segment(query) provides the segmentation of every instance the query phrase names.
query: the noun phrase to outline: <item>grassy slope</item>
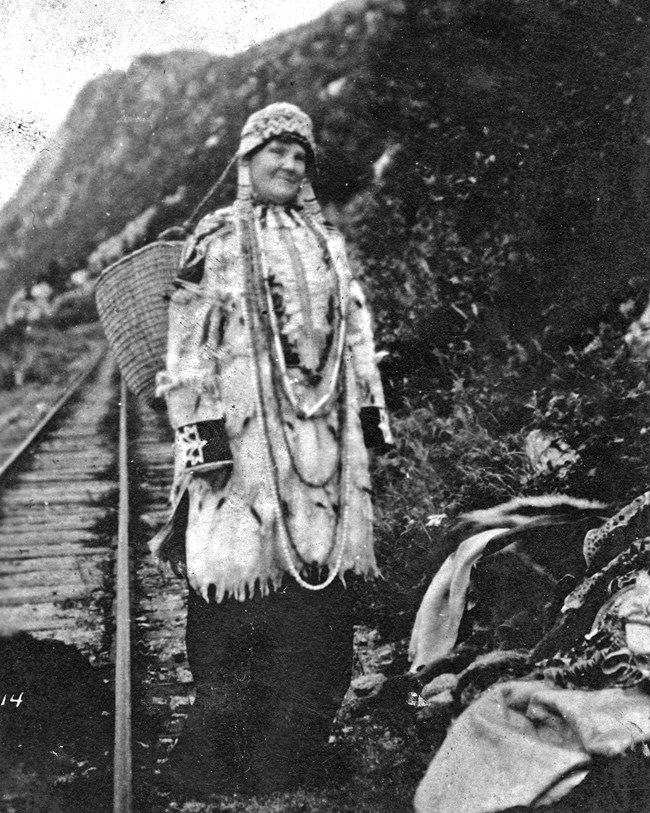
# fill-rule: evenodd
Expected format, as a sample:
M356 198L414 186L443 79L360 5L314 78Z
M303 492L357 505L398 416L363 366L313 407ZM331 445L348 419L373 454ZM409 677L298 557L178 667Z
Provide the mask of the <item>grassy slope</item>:
M75 375L83 369L96 349L103 344L104 338L97 324L62 331L57 328L32 328L26 337L20 339L19 346L12 348L12 343L5 339L0 357L4 376L7 380L20 370L23 386L0 387L0 446L2 458L19 443L48 411Z

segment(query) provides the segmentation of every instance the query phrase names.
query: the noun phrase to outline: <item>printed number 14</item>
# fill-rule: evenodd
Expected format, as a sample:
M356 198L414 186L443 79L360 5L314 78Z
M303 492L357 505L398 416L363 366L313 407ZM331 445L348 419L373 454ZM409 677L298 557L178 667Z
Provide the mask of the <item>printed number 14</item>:
M8 702L15 703L16 707L19 707L22 701L23 695L22 691L17 699L12 695ZM7 699L7 695L5 694L0 702L0 706L5 706Z

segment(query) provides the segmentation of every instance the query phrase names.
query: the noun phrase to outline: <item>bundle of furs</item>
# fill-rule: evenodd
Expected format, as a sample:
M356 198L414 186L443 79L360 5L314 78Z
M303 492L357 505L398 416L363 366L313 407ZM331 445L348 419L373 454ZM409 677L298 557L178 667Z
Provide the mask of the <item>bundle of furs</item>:
M516 813L541 806L555 813L587 813L594 810L613 810L637 813L646 809L650 782L648 766L650 671L650 490L604 521L589 528L579 541L580 560L576 566L571 528L583 527L583 507L577 506L576 524L555 525L564 510L553 500L548 518L535 510L541 506L519 501L464 517L465 529L478 531L464 539L436 576L418 623L429 624L430 644L440 652L409 677L411 688L419 687L423 705L417 717L439 749L415 797L417 811L471 810ZM514 561L530 564L529 575L521 581L516 599L522 612L501 621L501 632L493 627L482 643L477 640L477 618L496 624L506 603L503 595L513 583L501 568L510 569ZM525 641L525 615L534 604L527 590L542 570L556 593L535 636ZM533 527L542 533L563 527L570 549L566 558L557 549L557 558L541 564L554 540L541 551L525 530ZM452 608L461 605L456 644L439 644L446 634L450 638ZM464 569L467 585L464 602L453 598ZM508 648L502 625L509 623L516 648ZM429 613L435 599L437 615L432 623ZM441 787L447 803L438 805ZM516 607L512 603L502 620ZM567 759L576 762L569 770Z
M458 710L495 682L525 676L553 680L557 685L581 688L625 687L650 681L650 618L645 612L650 603L650 492L643 493L603 523L602 504L568 498L544 497L514 500L491 509L471 512L462 518L459 528L478 531L463 539L432 581L418 612L411 642L413 662L411 680L422 688L441 675L455 674L450 693Z
M545 620L559 600L584 574L586 566L581 545L586 531L602 524L606 507L604 503L556 495L516 498L494 507L465 513L449 535L449 555L434 577L417 613L409 648L414 672L451 653L458 641L463 642L465 657L498 648L533 647L545 630Z

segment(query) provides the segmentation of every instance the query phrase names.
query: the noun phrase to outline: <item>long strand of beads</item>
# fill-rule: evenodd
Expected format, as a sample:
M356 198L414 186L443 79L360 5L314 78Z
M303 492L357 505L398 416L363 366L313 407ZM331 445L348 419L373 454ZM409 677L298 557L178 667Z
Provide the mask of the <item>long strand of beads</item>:
M253 270L253 286L259 298L258 311L266 312L269 316L263 325L269 341L275 348L276 358L272 358L272 374L271 383L278 408L282 409L282 397L278 390L280 389L298 418L307 420L317 415L306 414L300 409L293 394L293 389L287 373L279 326L268 282L269 274L261 244L261 232L258 227L254 234L255 241L252 246ZM346 276L342 272L337 273L333 255L324 239L306 220L305 224L311 229L321 248L327 255L330 267L334 270L337 287L336 296L340 309L342 300L347 302L347 297L342 295L346 287ZM312 481L303 474L293 452L292 446L283 421L280 421L284 442L293 468L300 480L310 487L324 487L333 475L334 470L320 481ZM341 353L337 353L333 362L327 362L330 369L330 388L323 398L330 401L338 390L341 373ZM345 326L343 313L339 312L336 328L337 338L345 340ZM258 226L258 219L253 213L252 217L254 226Z
M301 469L300 465L294 453L291 440L288 435L286 422L281 418L279 422L281 427L284 444L292 467L294 471L302 483L312 488L323 488L332 478L339 467L340 459L340 451L330 473L326 474L319 480L314 480L307 477ZM282 386L278 383L275 366L273 366L271 372L271 386L277 409L281 416L286 402L283 396L284 392ZM345 365L343 365L339 377L341 378L345 369Z
M336 351L335 362L327 391L317 402L307 409L301 408L296 401L288 374L280 336L280 331L272 301L269 298L267 308L275 349L275 356L273 360L277 362L280 368L281 381L287 399L298 416L308 418L313 417L331 401L336 392L338 375L345 348L345 320L341 319ZM255 258L259 263L267 299L269 297L268 286L269 273L264 254L260 249L261 243L261 233L256 218L253 223L255 245L254 250ZM338 263L333 262L336 274L339 301L344 302L345 298L342 294L344 281Z
M351 390L350 383L347 379L348 374L347 365L343 364L341 375L342 381L343 415L341 478L339 493L341 506L340 524L337 529L342 533L339 554L334 569L335 575L340 568L344 553L347 534L349 515L348 509L351 484L351 468L349 451L348 430L352 406L349 396ZM331 266L335 271L338 288L337 294L339 298L343 328L343 350L345 347L345 316L347 312L348 290L348 276L347 267L341 264L339 255L333 251L329 238L321 222L316 218L312 217L305 211L303 217L305 223L315 236L321 248L325 253ZM339 355L338 362L343 359Z
M344 419L341 481L339 489L340 513L336 528L334 545L331 553L337 552L335 562L324 582L314 585L304 580L295 565L291 556L291 547L296 548L291 539L290 529L283 513L279 524L281 545L290 573L300 586L313 591L324 589L331 584L339 574L342 564L348 532L349 506L349 495L351 483L351 470L348 447L347 414ZM348 413L347 387L344 389L344 412Z
M340 464L340 449L331 471L323 476L320 480L314 480L306 476L302 470L299 462L294 453L292 441L288 434L287 424L284 420L280 420L280 425L286 450L294 471L302 483L312 488L323 488L331 480ZM280 415L287 404L285 390L280 379L277 365L272 365L271 378L272 392ZM344 371L344 364L339 369L339 381L337 381L337 390L340 386L340 382ZM341 330L340 322L344 319L339 312L337 330ZM270 308L273 303L266 303L266 309ZM332 366L331 359L328 363L328 367Z
M293 560L291 549L293 545L284 515L277 473L277 468L270 438L267 413L264 404L262 380L256 335L253 280L249 279L253 273L252 262L246 264L244 307L243 312L251 344L251 370L255 384L256 402L262 424L266 450L265 460L267 477L273 482L273 493L278 524L281 548L290 574L301 587L313 591L323 590L332 583L339 573L342 564L348 532L348 518L349 492L351 484L351 471L348 447L348 434L347 429L350 405L347 384L344 388L344 429L340 491L340 511L335 534L334 551L338 546L338 552L334 565L325 581L316 585L308 583L301 575ZM250 250L253 237L250 221L253 217L252 210L249 214L244 207L238 209L235 220L238 243L246 255Z

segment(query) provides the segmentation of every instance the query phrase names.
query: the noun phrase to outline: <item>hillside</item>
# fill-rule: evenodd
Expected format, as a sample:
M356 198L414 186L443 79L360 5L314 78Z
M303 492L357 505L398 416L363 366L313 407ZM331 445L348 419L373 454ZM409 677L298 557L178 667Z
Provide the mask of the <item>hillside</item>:
M364 204L361 227L367 237L365 253L375 275L385 273L395 280L396 267L387 272L386 264L406 257L418 329L428 335L454 329L446 300L455 277L471 278L477 304L489 308L490 318L482 329L493 336L508 333L519 342L552 330L557 347L577 342L584 331L594 328L607 309L648 289L648 137L650 73L647 6L642 2L491 0L473 0L467 3L411 3L410 11L371 54L365 79L355 90L359 118L401 146L379 192ZM422 286L439 285L447 314L417 312ZM391 320L394 301L384 317Z
M543 330L549 320L565 339L574 340L611 301L643 296L648 260L648 145L644 134L649 114L648 13L641 0L537 3L527 0L472 0L467 3L402 0L347 0L319 19L230 59L190 51L139 57L126 72L107 73L83 89L52 144L0 215L0 302L6 302L12 289L58 269L62 275L85 265L89 252L146 210L182 189L177 204L149 219L148 235L185 215L223 168L235 149L240 128L248 113L272 100L285 99L302 105L313 115L322 152L319 192L322 200L344 205L369 186L373 163L389 148L393 157L380 189L360 204L372 247L380 239L383 249L367 251L370 265L407 252L413 226L429 231L427 242L450 226L460 246L470 254L464 270L481 265L477 278L486 276L486 257L494 272L489 330L513 330L518 339ZM443 260L434 283L453 277ZM557 291L570 310L556 306ZM412 264L409 268L417 288L418 271Z
M377 0L347 0L315 22L269 41L243 54L228 59L194 51L141 56L124 72L108 73L84 87L52 144L28 175L14 198L0 213L0 302L6 302L12 290L43 275L54 260L63 272L83 267L90 251L146 209L183 186L187 187L184 208L187 212L219 174L234 151L241 127L248 114L272 100L283 99L303 105L313 115L320 141L324 144L324 166L336 168L323 173L321 189L327 199L342 201L368 180L370 162L380 154L383 133L365 133L357 143L355 120L347 117L345 99L365 61L378 27L385 28L402 4ZM182 217L183 205L169 217Z

